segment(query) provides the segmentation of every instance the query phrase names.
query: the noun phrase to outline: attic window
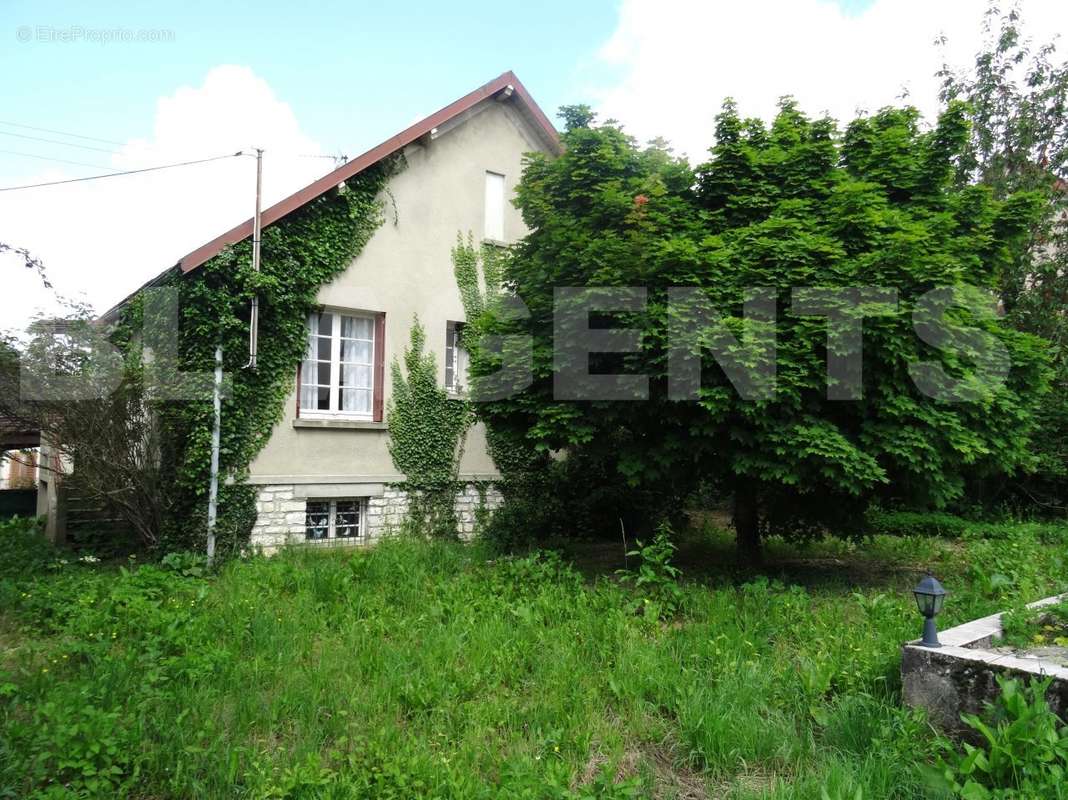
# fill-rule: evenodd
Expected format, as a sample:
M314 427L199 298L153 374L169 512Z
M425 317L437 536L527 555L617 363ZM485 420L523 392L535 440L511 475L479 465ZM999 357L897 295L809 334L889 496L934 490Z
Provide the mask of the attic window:
M485 175L485 204L484 239L496 241L504 241L504 213L505 191L505 175L487 171Z

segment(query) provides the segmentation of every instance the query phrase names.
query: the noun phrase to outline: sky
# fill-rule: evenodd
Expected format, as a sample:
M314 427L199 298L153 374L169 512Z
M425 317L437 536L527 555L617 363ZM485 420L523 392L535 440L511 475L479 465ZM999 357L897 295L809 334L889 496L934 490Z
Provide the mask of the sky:
M906 98L929 117L937 112L936 71L944 61L967 67L982 38L983 0L572 0L375 3L358 0L297 3L266 0L250 5L193 0L147 3L0 0L0 188L97 175L263 148L265 206L331 170L338 153L353 157L510 68L551 118L561 104L586 102L642 139L663 136L696 161L712 142L713 119L725 97L734 97L744 114L771 117L779 97L791 93L810 114L828 112L842 120ZM0 193L0 242L27 249L42 260L58 293L105 310L189 251L252 215L255 160L239 156L178 169ZM36 309L53 311L55 298L13 255L0 255L0 329L21 329ZM1022 0L1026 31L1040 42L1068 32L1068 4L1060 0ZM933 42L940 35L949 41L940 51Z

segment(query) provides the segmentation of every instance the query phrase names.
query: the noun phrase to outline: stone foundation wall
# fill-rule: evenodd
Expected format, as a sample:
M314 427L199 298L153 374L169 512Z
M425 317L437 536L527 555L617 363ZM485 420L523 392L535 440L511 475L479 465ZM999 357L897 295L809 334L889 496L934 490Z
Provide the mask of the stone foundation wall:
M357 546L371 544L382 537L398 531L408 515L409 505L408 493L400 487L389 485L383 486L381 494L367 496L363 531L358 539L327 540L309 543L305 535L306 498L296 496L296 487L291 484L272 484L259 487L257 499L257 520L252 530L250 545L270 553L286 545L310 544L314 546ZM458 534L465 539L470 539L476 531L480 509L490 513L501 505L502 498L498 490L491 485L468 483L456 496L454 506L458 523Z

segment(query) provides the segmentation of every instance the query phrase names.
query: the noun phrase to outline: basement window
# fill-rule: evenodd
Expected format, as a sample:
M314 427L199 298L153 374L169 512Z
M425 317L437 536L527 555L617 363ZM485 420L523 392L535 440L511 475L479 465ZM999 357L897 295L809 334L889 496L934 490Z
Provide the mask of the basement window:
M310 541L358 540L364 528L365 501L358 499L318 500L309 499L306 504L306 539Z

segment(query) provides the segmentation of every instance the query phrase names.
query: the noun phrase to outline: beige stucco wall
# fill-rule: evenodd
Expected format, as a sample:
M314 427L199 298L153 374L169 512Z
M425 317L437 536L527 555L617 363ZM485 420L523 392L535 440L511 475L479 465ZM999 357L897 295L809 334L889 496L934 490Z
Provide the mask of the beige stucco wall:
M512 198L521 173L523 154L543 147L510 103L488 100L423 144L410 145L405 152L408 167L390 181L388 194L384 194L386 220L345 273L319 291L319 301L325 306L362 311L385 312L385 400L387 407L391 394L390 364L404 353L414 315L418 315L427 332L427 344L438 359L439 382L443 380L446 322L464 320L462 305L452 272L450 253L458 232L483 238L485 171L504 174L507 197ZM383 426L296 428L296 381L283 418L276 426L269 441L250 467L251 482L264 484L385 482L401 480L392 463ZM478 426L470 432L460 467L463 478L491 478L497 473L486 451L484 430ZM526 233L519 212L508 203L505 209L505 237L510 242Z

